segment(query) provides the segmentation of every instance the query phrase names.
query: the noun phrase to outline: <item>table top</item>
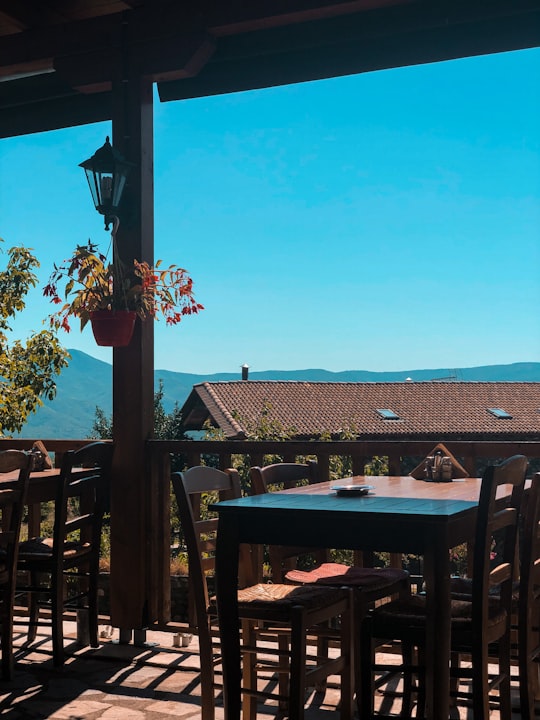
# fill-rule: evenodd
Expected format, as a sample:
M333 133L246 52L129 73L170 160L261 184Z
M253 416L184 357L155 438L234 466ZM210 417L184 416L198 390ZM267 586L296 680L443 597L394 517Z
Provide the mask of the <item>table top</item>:
M54 500L56 496L60 474L60 468L54 468L41 471L32 471L30 474L27 497L27 504L39 503ZM3 488L8 488L18 476L18 471L0 474L0 493ZM71 474L82 477L92 471L92 469L84 468L75 468Z
M234 511L239 512L257 510L308 512L318 511L338 513L411 515L416 516L444 517L455 516L476 506L478 502L481 481L477 478L469 478L465 481L456 481L449 483L436 483L417 480L409 476L356 476L345 480L307 485L292 489L217 503L213 507L220 512ZM334 485L342 485L346 482L357 485L368 484L374 486L368 495L337 496Z

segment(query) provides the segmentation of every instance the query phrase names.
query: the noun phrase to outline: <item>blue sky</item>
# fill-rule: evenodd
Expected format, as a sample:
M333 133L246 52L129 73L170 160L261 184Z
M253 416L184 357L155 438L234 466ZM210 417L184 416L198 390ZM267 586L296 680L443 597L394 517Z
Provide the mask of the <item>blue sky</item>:
M155 367L186 372L236 372L244 362L253 370L306 368L388 370L461 367L540 360L540 48L195 100L155 105L155 257L187 268L194 279L197 298L207 309L172 328L156 323ZM90 238L106 248L110 238L93 206L80 163L97 149L111 130L109 122L0 141L0 233L7 247L21 243L33 248L41 261L40 282L45 283L54 262L69 256L74 245ZM33 292L14 329L19 338L42 327L42 320L52 309L41 295L41 288ZM112 351L96 347L89 327L82 334L76 329L60 338L65 345L110 362Z

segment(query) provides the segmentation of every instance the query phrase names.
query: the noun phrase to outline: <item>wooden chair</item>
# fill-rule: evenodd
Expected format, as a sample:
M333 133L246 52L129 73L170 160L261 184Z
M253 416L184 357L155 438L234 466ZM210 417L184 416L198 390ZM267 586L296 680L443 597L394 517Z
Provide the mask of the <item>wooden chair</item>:
M498 687L501 720L510 720L511 713L510 694L510 642L512 599L517 537L527 464L527 458L515 455L500 465L487 467L482 480L474 545L472 593L468 599L451 599L451 649L453 653L467 653L471 660L471 668L453 668L458 676L472 681L471 699L475 720L489 720L489 692ZM413 668L405 664L401 667L407 675L413 671L418 674L420 689L423 685L425 652L426 597L417 594L404 601L399 600L375 609L368 614L361 626L360 646L362 650L360 660L361 687L360 710L361 717L372 717L374 684L372 672L378 669L374 662L374 646L385 640L400 640L404 649L404 656L409 664L413 648L418 650L419 666ZM498 671L496 677L488 677L489 648L495 643L498 647ZM497 489L502 485L512 485L512 494L502 508L496 502ZM498 540L496 556L492 557L494 534ZM494 587L498 588L496 594L491 591ZM405 714L410 714L406 707Z
M517 651L519 674L520 708L522 720L533 720L535 715L535 697L538 697L539 685L540 635L540 472L533 476L525 511L523 533L521 540L521 567L519 585L517 635Z
M299 556L310 552L310 548L284 548L270 546L269 553L273 580L283 577L288 582L305 585L347 587L353 589L354 609L354 626L359 627L367 611L375 602L394 596L405 597L410 593L409 572L402 569L393 567L383 568L375 568L352 566L340 563L328 562L328 551L318 551L315 556L319 563L316 567L310 570L301 570L296 567L296 562ZM262 467L251 467L252 493L257 494L268 492L274 486L285 489L296 486L301 482L312 484L319 482L317 463L309 460L308 464L280 463ZM319 652L322 656L327 650L326 640L329 635L322 633L319 642ZM360 652L358 632L355 638L355 656ZM359 684L361 678L357 677L355 684ZM355 661L355 669L359 665Z
M515 581L513 587L512 618L512 661L517 662L519 670L518 677L520 701L520 713L523 720L533 720L535 713L535 699L538 695L539 687L538 677L540 650L540 472L533 476L530 489L524 500L522 511L522 531L519 537L520 553L520 565L519 580ZM465 600L470 599L472 591L472 578L456 577L451 580L452 598ZM453 664L459 663L459 657L456 657ZM492 650L497 653L496 645Z
M103 517L109 492L109 479L114 446L110 443L94 442L78 450L66 452L62 462L55 505L53 538L30 538L20 544L18 569L29 581L25 583L19 582L16 591L30 595L28 642L35 640L38 624L52 627L53 659L55 665L60 666L64 663L63 620L64 610L76 608L87 610L90 646L98 647L98 592L99 558ZM51 619L39 618L39 609L44 606L50 610Z
M346 720L352 716L352 660L351 599L349 591L336 588L306 588L280 584L257 584L238 590L239 614L242 626L243 678L243 705L245 718L256 718L256 697L269 697L269 692L257 690L256 664L261 648L257 642L260 629L266 640L273 637L276 629L279 634L278 647L265 645L263 654L278 659L272 667L289 679L285 693L281 682L278 699L282 707L286 702L291 720L302 720L304 712L305 689L332 674L341 674L341 716ZM172 482L188 554L190 584L194 594L200 652L201 674L202 720L214 720L214 667L221 661L213 640L216 611L215 599L209 597L206 578L206 573L214 568L215 537L217 529L217 517L207 517L200 496L210 493L213 499L221 500L241 497L238 473L233 470L223 471L198 465L182 473L172 473ZM311 658L307 652L307 634L310 628L340 618L341 649L338 658Z
M33 460L31 454L15 450L0 451L0 474L17 473L17 477L12 480L5 480L5 487L0 485L0 507L2 515L2 522L0 526L0 591L2 674L5 679L11 679L13 672L13 618L15 587L17 563L21 525L30 472Z
M305 463L278 463L263 467L255 466L250 468L251 490L252 495L262 494L274 490L290 489L302 485L315 484L319 482L317 461L310 460ZM297 568L298 557L310 556L316 562L320 564L328 560L328 551L304 547L269 546L268 550L271 578L272 582L283 583L287 572Z

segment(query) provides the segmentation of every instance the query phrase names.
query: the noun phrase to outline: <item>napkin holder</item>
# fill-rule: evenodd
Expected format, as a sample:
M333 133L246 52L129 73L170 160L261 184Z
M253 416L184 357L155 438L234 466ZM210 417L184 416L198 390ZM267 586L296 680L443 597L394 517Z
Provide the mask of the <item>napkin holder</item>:
M413 469L409 474L416 479L422 479L435 482L449 482L454 479L469 477L469 475L465 469L441 442L439 443L418 466Z

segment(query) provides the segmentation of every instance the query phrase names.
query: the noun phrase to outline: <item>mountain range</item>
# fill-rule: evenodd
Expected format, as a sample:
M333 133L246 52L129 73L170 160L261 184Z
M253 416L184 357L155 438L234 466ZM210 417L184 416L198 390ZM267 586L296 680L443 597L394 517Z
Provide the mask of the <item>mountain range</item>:
M57 379L57 397L52 401L48 401L28 420L18 437L66 439L89 437L97 406L110 416L112 405L112 365L77 350L70 350L71 358L69 365ZM409 378L415 381L441 380L480 381L529 381L540 382L540 362L524 362L505 365L493 365L469 368L409 370L377 372L358 370L335 372L319 369L289 370L249 372L249 380L290 380L316 382L401 382ZM228 381L241 379L241 372L235 373L193 374L157 369L155 373L155 388L162 380L164 393L163 404L166 411L170 413L176 402L181 407L195 384L207 381Z

